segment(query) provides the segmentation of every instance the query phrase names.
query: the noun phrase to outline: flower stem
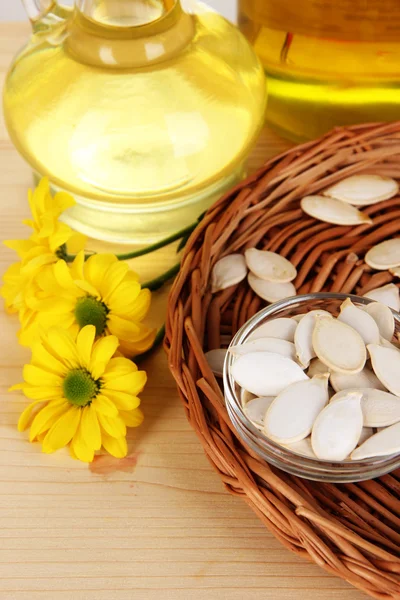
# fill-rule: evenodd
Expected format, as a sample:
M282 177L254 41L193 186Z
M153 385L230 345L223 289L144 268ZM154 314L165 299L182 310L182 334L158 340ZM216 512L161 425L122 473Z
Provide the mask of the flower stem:
M144 359L148 357L158 346L162 343L165 336L165 323L158 331L155 338L151 348L145 352L133 358L133 359L135 363L139 363Z
M184 238L191 234L197 225L197 222L185 228L180 230L168 237L163 239L156 243L141 249L134 251L126 253L116 255L119 260L127 260L142 256L164 247L170 244L179 239Z
M142 284L142 289L146 288L151 291L155 291L162 287L164 283L165 283L174 277L178 272L180 267L180 263L177 263L170 269L161 275L154 279L149 281Z

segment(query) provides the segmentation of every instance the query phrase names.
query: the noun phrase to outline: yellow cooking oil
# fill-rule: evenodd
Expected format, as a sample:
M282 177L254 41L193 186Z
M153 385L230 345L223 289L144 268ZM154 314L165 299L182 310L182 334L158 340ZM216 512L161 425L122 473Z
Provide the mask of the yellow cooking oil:
M37 176L47 175L55 189L66 190L74 195L78 204L66 214L65 220L78 230L98 239L123 243L149 243L190 224L216 199L244 175L246 158L263 124L266 99L266 90L263 69L251 46L239 30L204 4L190 1L186 10L175 0L81 0L74 9L68 10L53 4L41 20L34 22L34 35L10 67L4 91L4 112L9 133L15 145Z
M336 126L363 122L392 121L400 118L400 1L394 0L240 0L240 27L252 43L264 66L268 82L268 121L286 136L296 141L313 138Z

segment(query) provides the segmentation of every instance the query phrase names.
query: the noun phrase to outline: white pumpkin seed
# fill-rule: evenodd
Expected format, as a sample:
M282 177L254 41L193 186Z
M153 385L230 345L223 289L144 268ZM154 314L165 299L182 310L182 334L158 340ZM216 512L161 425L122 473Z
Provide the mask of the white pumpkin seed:
M331 316L329 312L322 310L313 310L303 317L299 323L295 332L294 341L297 357L300 364L305 368L309 367L310 360L316 356L312 343L312 336L315 324L315 320L316 316L325 316L331 318Z
M378 270L386 270L400 265L400 238L386 240L372 247L365 255L365 262L371 267Z
M348 325L336 319L330 318L323 316L317 316L312 338L313 347L317 357L334 371L351 374L360 372L364 367L366 360L366 350L365 345L359 333L354 329Z
M371 315L357 307L348 297L341 305L338 320L348 325L357 331L360 335L365 343L366 344L375 343L379 343L380 337L379 327Z
M354 374L343 373L331 371L330 382L335 392L339 392L350 389L367 388L375 389L385 391L386 389L372 370L366 367L361 371Z
M380 341L379 344L384 347L389 348L396 350L399 350L398 346L397 346L393 343L390 342L386 339L382 337L380 337Z
M301 209L307 214L321 221L339 225L353 225L371 223L373 222L368 216L352 206L336 199L316 195L304 197L301 201Z
M361 174L348 177L333 185L323 192L324 195L337 199L355 206L364 205L371 205L384 200L394 197L397 193L399 188L397 182L391 178L378 175Z
M380 334L382 337L388 340L391 340L394 334L395 327L395 323L393 315L389 307L381 302L373 302L363 307L365 308L363 309L374 319L378 326Z
M363 423L364 427L383 427L388 426L400 421L400 397L394 395L384 391L370 388L361 388L341 391L331 398L330 402L334 402L340 400L349 393L354 392L358 392L362 394L361 403L361 407L363 415Z
M400 423L395 424L386 428L372 436L356 449L352 453L350 458L353 460L361 460L374 457L383 456L387 456L399 453L400 451Z
M378 288L373 289L364 294L364 297L374 300L381 303L398 312L399 312L400 308L400 304L399 289L395 284L391 283L385 285Z
M276 338L293 342L297 323L294 319L290 318L281 317L266 322L255 329L248 338L247 341L268 337Z
M245 259L242 254L231 254L222 258L214 265L211 276L212 294L239 283L247 277L247 268Z
M298 381L308 380L308 378L298 364L291 360L278 354L266 352L255 352L246 354L238 357L232 367L232 375L235 381L242 387L259 397L264 396L276 396L289 385Z
M360 437L358 441L358 446L365 442L366 440L374 434L374 431L372 427L363 427L362 430Z
M270 282L259 278L252 273L249 273L248 280L249 285L258 296L267 301L272 303L296 295L296 289L291 282L284 283Z
M294 315L292 317L298 324L302 319L307 314L309 313L300 313L302 314Z
M361 435L363 424L363 417L361 407L361 398L362 394L358 392L349 392L345 397L335 402L331 402L319 415L316 420L313 427L311 439L312 447L314 452L319 459L331 461L342 461L346 459L356 446Z
M295 361L296 359L296 353L294 343L279 339L277 338L268 337L264 338L260 338L248 342L242 345L229 347L229 352L235 355L242 355L251 352L256 352L265 351L279 354Z
M253 394L242 388L240 391L240 396L241 404L243 408L246 406L249 401L257 397Z
M227 353L227 349L213 349L215 350L208 351L205 355L207 361L211 369L216 376L222 377L225 358Z
M397 267L390 268L389 271L392 275L399 278L400 276L400 266L395 266Z
M255 398L249 401L245 407L244 412L248 419L257 427L262 429L263 427L264 419L267 412L274 399L273 395L272 397L261 397Z
M373 368L375 373L384 386L393 394L400 397L400 352L396 349L386 348L382 346L372 344L367 347L370 355Z
M280 443L292 443L305 438L310 434L315 420L328 401L328 376L316 376L311 380L297 382L285 388L275 399L268 410L264 419L264 433L271 439Z
M285 448L297 454L310 458L314 459L318 458L314 454L311 443L311 438L310 436L306 438L290 444L280 444Z
M284 283L292 281L297 275L296 268L285 258L274 252L266 251L262 251L255 248L252 248L245 251L245 257L247 265L251 272L259 278L267 281Z
M312 377L316 375L329 374L330 374L330 369L321 361L317 358L315 358L311 360L309 367L307 371L307 376Z

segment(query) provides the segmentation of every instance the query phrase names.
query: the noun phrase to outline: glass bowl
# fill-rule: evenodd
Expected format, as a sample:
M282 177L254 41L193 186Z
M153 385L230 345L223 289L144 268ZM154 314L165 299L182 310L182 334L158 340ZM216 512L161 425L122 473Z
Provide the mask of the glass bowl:
M227 353L223 374L225 399L227 410L231 420L241 439L255 452L268 463L288 473L311 480L337 483L346 482L353 482L371 479L387 473L400 467L400 454L354 461L333 462L310 458L296 453L275 443L258 430L246 416L243 410L240 397L241 388L234 380L231 373L232 366L235 358L231 353ZM255 329L266 322L279 317L291 317L317 309L325 309L336 317L343 301L349 298L357 305L366 305L374 301L367 298L347 294L333 293L314 293L290 298L275 303L267 307L256 314L240 329L231 342L231 346L244 344ZM400 331L400 314L392 310L395 320L395 328L396 332Z

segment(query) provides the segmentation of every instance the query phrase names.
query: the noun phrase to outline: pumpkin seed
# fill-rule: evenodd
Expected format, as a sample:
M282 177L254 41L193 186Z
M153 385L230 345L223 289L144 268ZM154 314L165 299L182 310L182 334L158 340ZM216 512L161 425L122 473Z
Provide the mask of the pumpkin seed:
M318 458L314 454L311 443L311 438L310 436L306 438L290 444L280 444L285 448L297 454L310 458L314 459Z
M377 270L385 270L396 267L400 265L400 238L386 240L372 247L365 255L365 262L371 267Z
M400 452L400 423L397 423L380 431L368 439L356 449L352 453L350 458L353 460L360 460L380 456L386 456Z
M292 443L305 438L310 434L315 420L328 401L328 376L316 376L306 381L301 381L288 386L275 398L267 412L264 421L264 433L271 439L280 443Z
M394 197L398 192L399 187L396 181L391 178L378 175L361 174L349 177L340 181L327 189L322 194L356 206L361 205L371 205L384 200Z
M316 358L315 358L311 360L310 365L307 371L307 376L312 377L316 375L326 374L326 373L330 374L330 370L320 359Z
M399 375L400 371L400 352L396 349L386 348L379 345L371 344L367 346L370 355L373 368L375 373L384 386L393 394L400 397L400 379Z
M368 216L352 206L336 199L315 195L317 196L307 196L301 200L301 209L307 214L321 221L339 225L352 225L372 223L372 221Z
M379 343L380 338L380 334L378 326L373 317L366 312L360 309L348 298L341 304L338 320L348 325L357 331L362 338L365 344L374 343Z
M391 340L394 334L395 327L395 323L393 315L389 307L381 302L372 302L364 307L364 310L374 319L378 326L379 330L381 336L387 340Z
M361 371L354 374L349 374L331 371L330 382L335 392L340 392L347 389L370 388L385 391L386 389L372 370L366 367Z
M237 284L246 278L247 274L247 268L245 259L242 254L231 254L222 258L214 265L211 276L212 294Z
M294 286L291 282L284 283L270 282L259 278L252 273L249 273L248 280L249 285L258 296L267 301L272 303L296 295L296 290Z
M318 416L313 426L311 440L313 450L315 454L319 459L331 461L342 461L346 459L356 446L361 435L363 426L363 416L361 408L361 393L352 391L347 393L347 395L341 399L327 405Z
M297 357L301 365L306 368L310 365L310 360L316 356L312 342L312 336L315 325L316 316L321 315L331 318L331 316L329 312L322 310L313 310L303 317L299 323L295 332L294 341Z
M263 428L264 419L267 412L274 399L273 395L272 397L258 397L251 400L247 403L244 409L244 412L248 419L257 427L261 429Z
M362 430L360 437L358 441L358 446L365 442L366 440L374 434L374 431L372 427L363 427Z
M366 349L363 340L358 332L347 324L343 323L337 319L330 318L323 316L317 316L312 338L313 347L316 354L319 359L334 371L350 374L360 372L364 367L366 360Z
M266 322L255 329L249 336L247 341L268 337L277 338L291 342L294 342L294 336L297 325L297 322L291 318L280 317Z
M363 423L364 427L386 427L400 421L400 397L384 391L370 388L360 388L341 391L331 398L330 402L334 402L340 400L350 392L358 392L362 394L361 403L361 407L363 415Z
M268 337L265 338L259 338L241 345L229 347L229 352L235 355L240 355L252 352L257 352L264 351L276 353L296 361L296 353L294 343L276 338Z
M267 281L284 283L292 281L297 275L296 268L285 258L276 253L268 251L262 251L255 248L251 248L245 251L245 257L247 265L251 272L259 278Z
M237 358L232 367L232 375L235 381L243 388L259 397L268 396L276 396L289 385L298 381L308 380L308 378L298 364L291 360L278 354L267 352L255 352L242 355Z
M211 369L216 376L223 377L223 370L225 358L227 353L227 349L213 349L215 350L208 351L205 355L207 361Z
M240 398L242 407L244 408L249 401L257 397L253 394L242 388L240 392Z
M390 283L385 285L378 288L373 289L364 294L364 297L374 300L387 306L398 312L399 312L400 308L400 304L399 289L394 283Z
M392 275L396 277L400 277L400 266L395 266L397 267L390 268L389 271Z

